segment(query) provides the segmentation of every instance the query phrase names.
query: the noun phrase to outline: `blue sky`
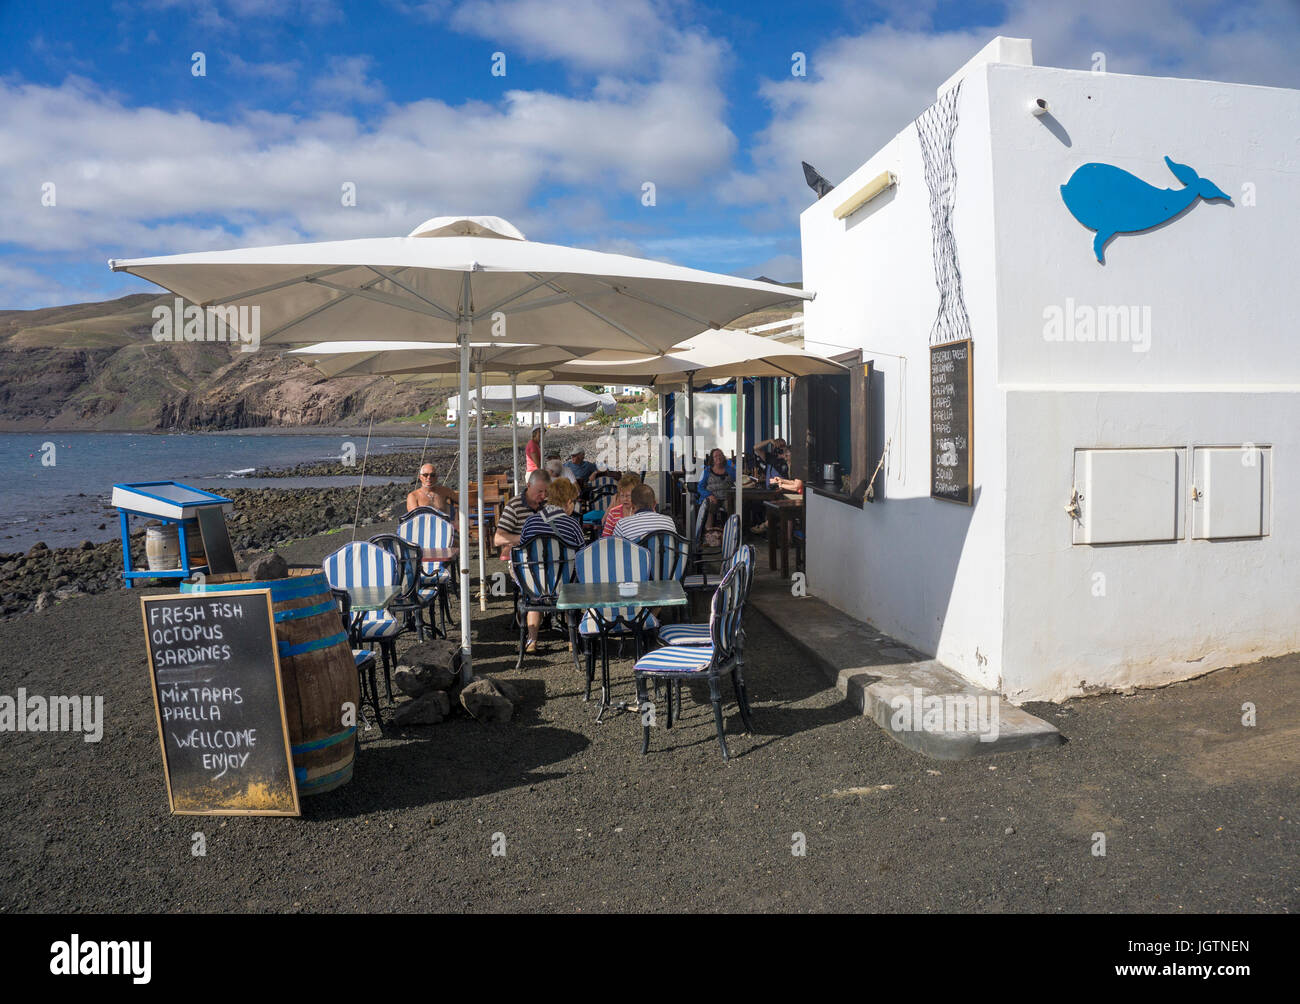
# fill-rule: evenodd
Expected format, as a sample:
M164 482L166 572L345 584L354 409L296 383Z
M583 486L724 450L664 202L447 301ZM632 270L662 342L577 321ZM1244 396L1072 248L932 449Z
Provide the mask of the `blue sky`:
M693 3L686 0L375 0L158 0L42 5L0 2L0 309L41 307L155 289L139 280L107 271L105 259L262 244L400 234L430 216L458 213L503 215L534 239L637 254L734 274L799 279L798 212L812 201L798 165L805 158L834 181L854 169L931 103L935 87L996 34L1033 38L1036 64L1088 68L1095 52L1105 52L1108 70L1300 87L1300 1L1100 0L1091 3L795 2ZM795 52L806 54L806 76L791 74ZM343 206L342 186L356 185L356 206ZM193 75L193 53L204 54L205 76ZM492 74L496 52L505 53L505 75ZM642 205L645 183L654 184L655 205ZM41 204L52 182L54 205Z

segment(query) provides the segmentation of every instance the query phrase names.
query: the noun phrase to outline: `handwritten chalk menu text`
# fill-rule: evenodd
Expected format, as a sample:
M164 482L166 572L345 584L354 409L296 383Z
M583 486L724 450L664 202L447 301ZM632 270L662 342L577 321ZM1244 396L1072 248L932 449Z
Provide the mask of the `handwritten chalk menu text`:
M149 665L171 812L178 814L227 814L300 815L283 704L283 695L269 589L202 594L197 593L141 597Z
M973 451L972 342L968 339L930 347L931 403L931 497L967 505L973 504Z

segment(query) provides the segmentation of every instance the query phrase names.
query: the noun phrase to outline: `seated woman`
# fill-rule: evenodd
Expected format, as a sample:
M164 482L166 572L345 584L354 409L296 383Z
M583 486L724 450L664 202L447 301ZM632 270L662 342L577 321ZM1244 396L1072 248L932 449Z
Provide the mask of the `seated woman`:
M572 515L579 492L578 486L564 477L551 481L547 490L546 501L539 510L525 519L520 536L520 545L525 544L540 533L554 533L571 546L578 548L585 546L586 542L581 525L576 517Z
M706 521L706 531L720 531L720 525L725 516L725 511L719 493L735 486L735 468L720 448L714 448L710 453L710 462L703 472L697 488L697 500L699 505L707 508Z
M626 473L620 478L617 485L618 491L614 505L607 510L602 523L601 536L606 537L611 536L618 521L626 514L631 514L631 492L642 483L638 474Z
M542 533L554 533L568 545L580 550L586 543L581 525L572 514L579 492L578 486L567 478L561 477L551 482L547 491L546 502L534 513L525 520L520 535L520 546L524 545ZM536 651L542 615L539 611L527 613L527 633L525 652L531 653Z

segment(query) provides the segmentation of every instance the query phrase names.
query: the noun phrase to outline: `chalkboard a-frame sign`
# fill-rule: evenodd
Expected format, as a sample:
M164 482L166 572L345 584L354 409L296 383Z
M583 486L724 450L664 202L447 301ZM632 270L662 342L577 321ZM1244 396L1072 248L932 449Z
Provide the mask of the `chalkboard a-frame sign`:
M931 430L931 498L967 505L973 504L973 342L968 339L930 346Z
M173 814L300 815L269 589L226 592L158 595L141 598L150 676L170 807Z

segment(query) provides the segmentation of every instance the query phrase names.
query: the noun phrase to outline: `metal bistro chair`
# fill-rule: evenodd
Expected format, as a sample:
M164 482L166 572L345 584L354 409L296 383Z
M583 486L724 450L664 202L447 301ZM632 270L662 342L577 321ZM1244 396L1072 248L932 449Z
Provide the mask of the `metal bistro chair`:
M589 609L584 612L576 629L570 620L570 632L574 647L575 665L578 659L580 637L585 643L586 665L586 688L584 700L589 700L595 672L596 642L600 643L602 666L602 706L609 702L609 668L608 635L632 635L638 659L643 651L643 639L646 632L658 630L658 622L646 607L614 606ZM597 539L576 554L573 578L578 583L596 582L615 583L630 581L642 582L650 580L650 553L643 548L623 538L613 536Z
M397 586L401 581L398 561L385 549L373 543L353 541L324 558L322 566L331 587L346 590L350 587L377 586ZM392 701L391 682L391 664L396 661L395 640L403 631L402 621L389 610L366 611L355 624L356 638L359 643L372 646L378 645L382 654L388 697Z
M719 680L724 675L730 675L745 731L749 734L753 732L747 693L743 677L741 616L743 609L744 568L738 566L732 568L722 580L713 596L709 626L711 642L708 646L670 646L658 649L639 659L633 670L639 704L644 708L648 701L645 683L647 679L680 685L681 680L704 676L708 681L718 739L724 762L731 757L726 742ZM643 718L642 754L648 754L651 725ZM671 729L673 720L671 691L667 705L667 727Z
M659 628L658 637L661 644L669 646L696 646L712 644L710 631L708 623L676 623L663 625ZM755 548L751 545L743 545L736 550L730 559L723 563L723 577L735 567L743 568L744 576L742 580L742 605L747 601L753 578L755 555Z
M400 594L388 605L388 610L403 619L404 629L418 632L419 640L424 641L424 627L423 612L430 602L420 596L421 558L419 546L394 533L380 533L369 538L369 542L386 550L398 564L399 575L397 584L402 587Z
M431 612L436 602L442 627L434 625L434 617L430 614L430 626L436 634L447 637L446 626L451 620L449 592L455 577L445 562L421 560L417 594ZM397 535L421 548L449 548L455 545L455 530L451 521L428 507L421 507L424 511L413 510L398 526Z
M687 574L683 579L683 586L691 600L696 593L713 590L725 572L726 566L738 549L740 541L740 517L733 513L724 523L721 545L717 551L705 549L703 545L706 510L702 505L697 512L695 531L695 547ZM717 560L719 569L716 574L705 570L705 563ZM687 609L695 609L692 602Z
M379 700L375 675L377 660L373 651L353 646L352 653L357 669L361 694L364 702L366 690L366 679L368 674L371 699L377 722L380 717ZM332 588L331 593L339 606L344 628L347 634L350 646L359 645L357 631L358 621L351 612L351 598L346 589Z
M585 509L581 518L584 530L590 532L594 524L595 534L599 535L601 525L606 511L614 504L614 500L617 496L617 482L604 484L591 490L587 500Z
M556 534L544 533L531 538L526 544L511 548L511 562L514 579L517 586L516 611L520 631L519 652L515 668L520 669L524 658L527 633L527 613L540 612L543 616L560 615L556 608L558 586L572 577L577 551Z
M685 537L670 530L661 530L647 534L639 543L651 554L651 578L658 580L674 579L681 581L685 575L689 557L689 544Z
M711 626L707 623L675 623L660 626L658 633L660 645L692 647L712 645ZM753 579L755 550L752 545L741 545L730 559L723 563L723 577L735 566L743 569L741 604L742 610L747 602ZM676 716L681 717L681 683L678 679L675 690ZM670 698L674 687L669 681ZM740 644L743 651L743 631Z
M613 485L617 489L619 478L617 474L601 472L592 475L589 481L589 489L593 491L606 485Z

